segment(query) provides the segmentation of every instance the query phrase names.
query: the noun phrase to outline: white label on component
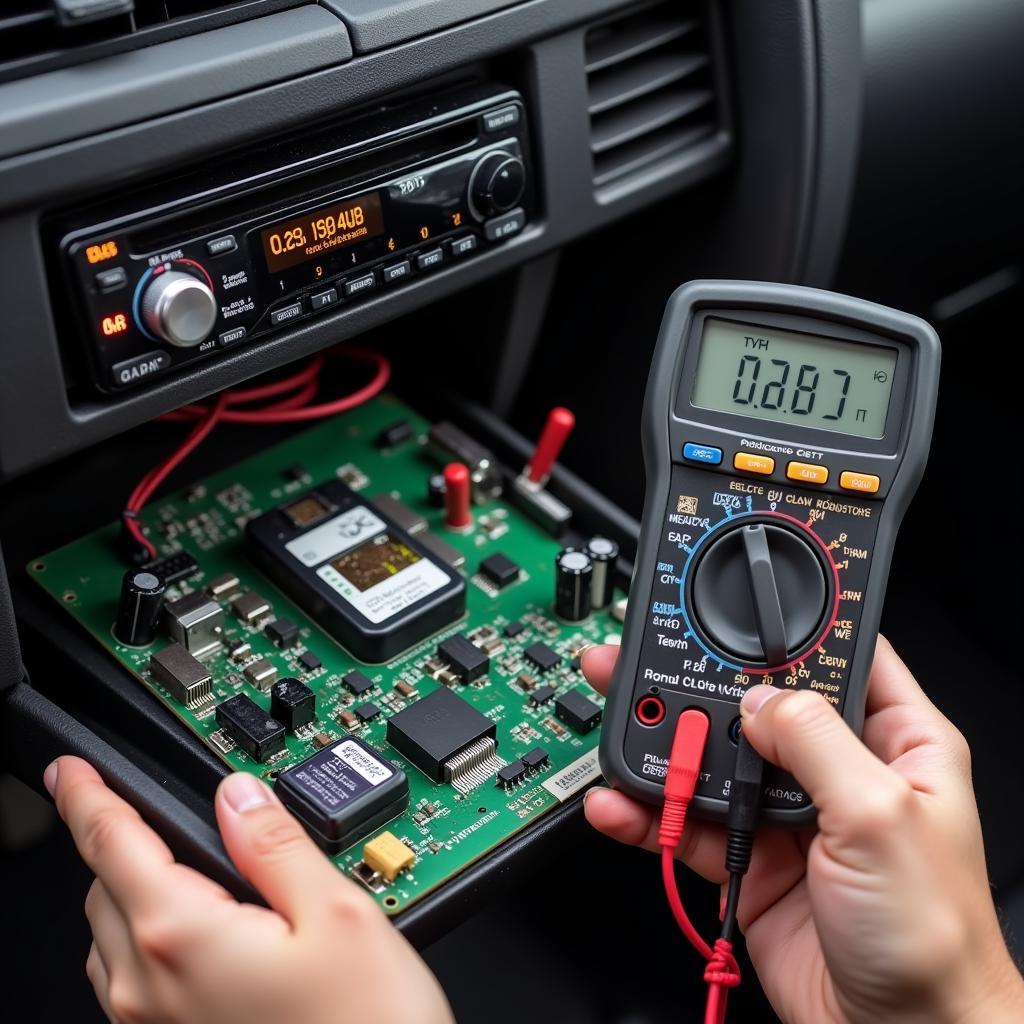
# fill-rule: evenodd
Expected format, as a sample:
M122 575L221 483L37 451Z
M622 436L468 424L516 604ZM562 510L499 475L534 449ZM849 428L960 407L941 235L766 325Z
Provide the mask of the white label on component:
M601 776L598 759L597 748L595 747L562 770L559 774L550 778L543 783L543 787L561 802L565 802L568 798Z
M341 514L287 543L285 549L307 567L313 567L339 554L387 529L386 524L369 509L363 506L357 506Z
M375 624L383 622L420 600L441 589L449 583L449 576L437 566L424 558L402 569L393 575L361 591L347 579L330 562L317 570L317 575L342 596L369 621Z
M373 786L377 786L393 776L393 771L366 751L363 747L351 740L344 740L332 748L332 753L355 771Z

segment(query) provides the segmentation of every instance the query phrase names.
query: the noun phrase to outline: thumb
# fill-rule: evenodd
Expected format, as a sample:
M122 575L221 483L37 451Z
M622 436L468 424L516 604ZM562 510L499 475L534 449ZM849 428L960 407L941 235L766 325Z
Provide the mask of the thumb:
M363 895L341 875L305 832L300 824L283 806L269 787L253 775L239 771L224 779L218 787L215 802L217 821L227 850L238 869L264 897L270 906L294 925L302 918L312 916L324 902L323 895L341 883L351 889L353 901Z
M826 830L829 817L845 818L848 812L864 803L866 794L882 794L907 784L865 747L826 699L811 691L786 691L759 684L745 694L740 705L743 733L761 756L793 774L818 808L822 830Z

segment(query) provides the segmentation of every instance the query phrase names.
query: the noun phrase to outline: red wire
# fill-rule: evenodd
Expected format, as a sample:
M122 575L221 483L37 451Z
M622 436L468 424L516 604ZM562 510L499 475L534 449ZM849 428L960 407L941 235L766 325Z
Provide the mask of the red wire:
M123 515L124 527L137 543L146 549L149 559L156 558L157 548L145 535L138 520L138 513L167 476L199 446L219 422L267 424L311 420L341 413L365 402L383 390L390 378L391 368L386 358L369 350L349 349L344 354L375 366L374 376L368 384L345 397L317 405L310 405L318 390L318 377L325 363L323 354L315 355L302 370L281 380L247 389L238 388L222 392L211 406L192 403L161 418L170 421L198 421L184 442L163 462L146 473L129 496ZM235 410L232 406L243 405L279 396L286 396L259 409Z

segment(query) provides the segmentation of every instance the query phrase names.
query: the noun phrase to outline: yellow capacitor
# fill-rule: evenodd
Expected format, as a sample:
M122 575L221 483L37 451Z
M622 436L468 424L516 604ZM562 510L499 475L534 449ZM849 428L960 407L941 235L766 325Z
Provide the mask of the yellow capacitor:
M379 873L390 882L395 880L399 872L412 866L416 860L415 853L390 831L386 831L364 845L363 858L364 863Z

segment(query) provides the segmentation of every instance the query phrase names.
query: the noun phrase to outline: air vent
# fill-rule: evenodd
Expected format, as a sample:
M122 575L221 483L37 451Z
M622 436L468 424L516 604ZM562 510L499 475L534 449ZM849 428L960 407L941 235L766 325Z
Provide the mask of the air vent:
M599 190L670 159L714 137L720 130L720 112L715 89L705 0L672 0L645 5L622 17L596 25L587 32L585 58L595 187Z
M133 11L91 20L84 24L65 26L55 13L56 0L0 0L0 82L72 65L260 16L306 3L310 0L134 0Z

